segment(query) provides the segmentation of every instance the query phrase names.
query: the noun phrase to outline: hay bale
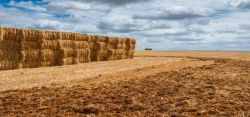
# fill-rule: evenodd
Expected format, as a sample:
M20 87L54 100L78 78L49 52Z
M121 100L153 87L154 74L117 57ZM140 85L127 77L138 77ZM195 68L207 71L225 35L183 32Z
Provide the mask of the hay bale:
M74 36L72 32L61 32L62 38L62 40L71 40L75 41L75 40Z
M24 36L24 40L27 41L40 41L44 39L44 31L42 30L38 30L24 29L19 29L23 31L22 32Z
M61 40L63 41L59 41L59 48L64 48L62 49L70 48L74 48L75 44L74 41L70 40Z
M87 49L89 46L87 41L75 41L74 44L74 49Z
M123 43L121 44L117 44L117 49L124 49L124 44Z
M117 44L109 43L107 43L107 49L117 49Z
M39 49L36 49L32 50L22 50L20 56L21 59L19 60L24 61L28 61L39 60L40 50Z
M90 50L88 49L78 49L80 50L75 50L75 54L74 54L76 59L78 59L78 62L81 63L86 63L90 62Z
M40 49L41 48L40 44L41 45L38 41L21 41L20 48L22 50L36 49Z
M103 50L107 49L107 43L103 42L99 42L97 43L96 44L96 48L94 49L99 50Z
M107 41L107 37L106 39L107 36L105 36L95 35L95 41L98 42L106 42Z
M19 60L19 52L16 50L0 50L0 60L8 60L15 61Z
M55 66L56 64L56 60L52 59L48 59L50 60L42 60L40 63L40 67L42 67Z
M60 49L59 52L59 56L60 58L73 57L74 55L74 50L72 49Z
M58 57L59 53L60 52L49 49L41 49L39 55L40 53L40 59L43 60L50 60L54 59Z
M22 67L23 68L36 68L40 66L40 62L36 60L26 60L22 62L21 61Z
M43 37L44 35L44 39L47 40L61 40L62 38L61 32L57 31L45 31Z
M107 43L114 44L116 44L117 40L117 37L106 37Z
M145 48L145 50L152 50L152 48Z
M96 42L96 36L94 35L88 35L89 39L89 42Z
M57 50L59 47L59 43L58 45L59 41L57 40L46 40L42 42L41 43L41 49L50 49Z
M59 60L59 65L63 65L62 66L66 65L70 65L74 64L75 58L71 57L66 57L68 58L63 58L60 62Z
M94 50L95 48L96 43L92 42L88 42L88 48Z
M17 62L16 61L8 60L0 60L0 70L8 70L15 69L17 65Z
M19 40L24 39L24 36L22 32L21 34L21 30L17 28L10 28L4 27L3 29L4 33L3 38L5 40L10 40L21 41Z
M73 33L73 34L75 41L89 41L90 40L88 35L87 34Z
M16 50L20 49L20 43L19 45L18 41L12 40L2 40L4 41L0 41L0 49L3 50Z

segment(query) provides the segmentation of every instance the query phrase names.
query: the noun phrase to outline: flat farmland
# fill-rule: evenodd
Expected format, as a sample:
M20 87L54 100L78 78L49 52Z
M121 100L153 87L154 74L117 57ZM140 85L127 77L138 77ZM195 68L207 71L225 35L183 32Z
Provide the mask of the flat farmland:
M62 66L58 66L43 68L25 69L0 71L0 116L249 116L250 106L250 52L222 51L136 51L134 59L130 59L113 61L96 62L76 65Z

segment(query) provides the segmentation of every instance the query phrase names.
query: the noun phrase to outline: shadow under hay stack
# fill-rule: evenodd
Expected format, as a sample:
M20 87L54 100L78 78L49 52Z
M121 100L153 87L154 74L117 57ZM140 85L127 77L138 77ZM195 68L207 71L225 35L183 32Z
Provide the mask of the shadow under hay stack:
M0 70L6 70L27 68L46 67L50 66L63 65L69 65L73 64L86 63L94 61L106 61L126 59L130 59L134 58L136 39L103 36L95 35L89 35L85 34L68 32L50 31L39 30L27 29L11 28L5 27L0 27Z

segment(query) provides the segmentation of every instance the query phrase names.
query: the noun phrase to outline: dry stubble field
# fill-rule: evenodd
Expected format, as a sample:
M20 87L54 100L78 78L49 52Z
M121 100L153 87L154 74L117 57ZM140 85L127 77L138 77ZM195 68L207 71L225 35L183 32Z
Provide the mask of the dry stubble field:
M77 65L63 66L59 66L44 68L24 69L16 70L0 71L0 116L245 116L249 116L250 106L250 52L211 51L136 51L135 59L105 62L96 62Z

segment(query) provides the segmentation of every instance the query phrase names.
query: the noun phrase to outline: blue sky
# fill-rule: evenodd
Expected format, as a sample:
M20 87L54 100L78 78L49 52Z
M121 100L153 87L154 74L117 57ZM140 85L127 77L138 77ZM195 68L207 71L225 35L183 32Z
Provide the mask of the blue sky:
M64 31L101 35L124 37L130 37L137 40L136 50L142 50L145 48L152 48L155 50L223 50L246 51L250 51L250 0L181 0L1 0L0 5L0 25L6 27L15 27L29 29L38 29Z

